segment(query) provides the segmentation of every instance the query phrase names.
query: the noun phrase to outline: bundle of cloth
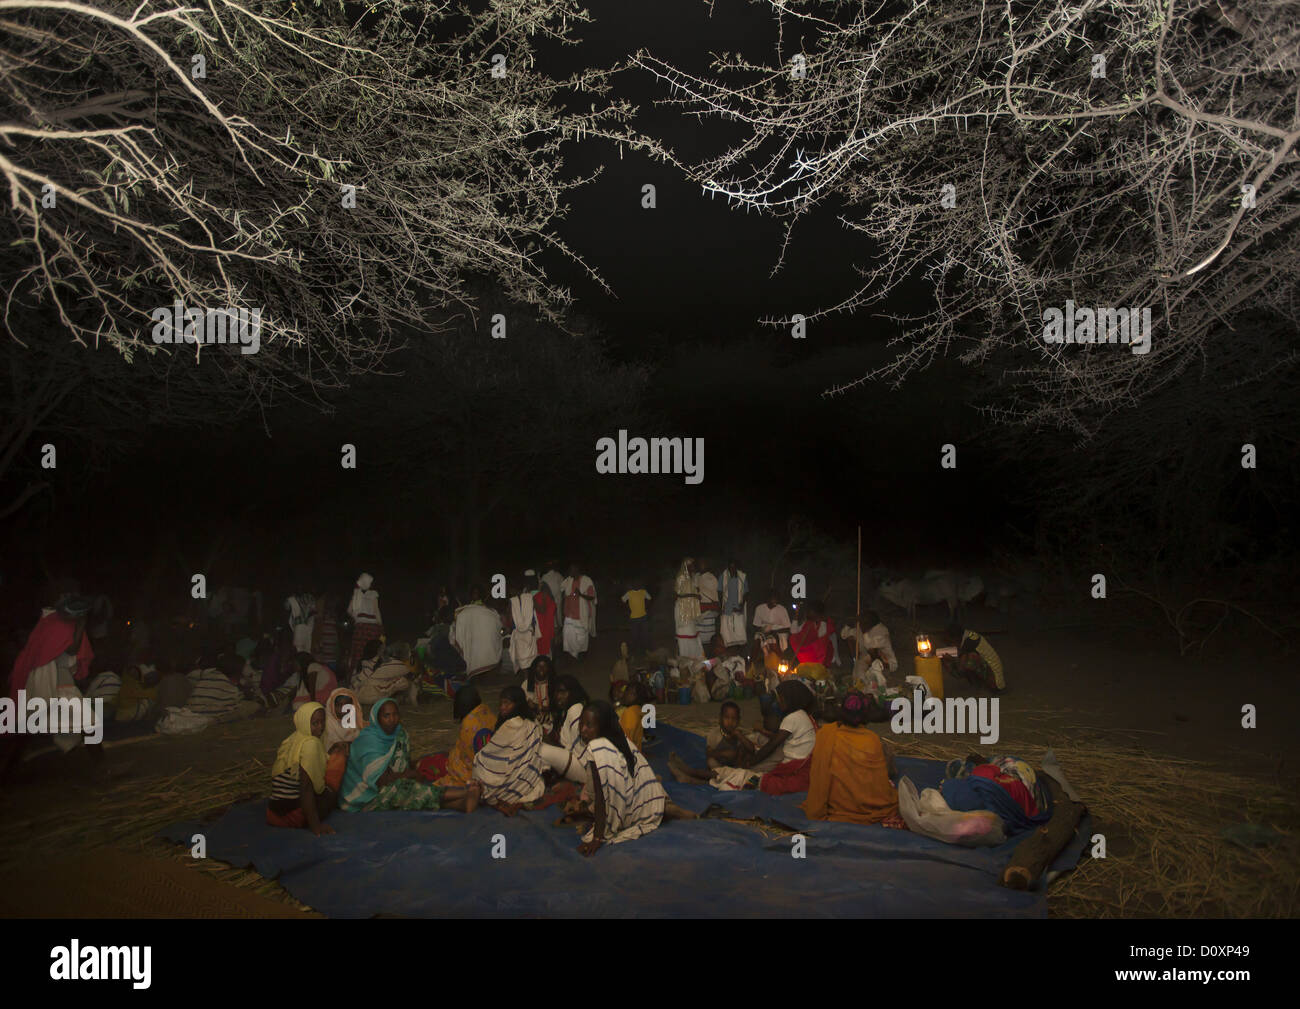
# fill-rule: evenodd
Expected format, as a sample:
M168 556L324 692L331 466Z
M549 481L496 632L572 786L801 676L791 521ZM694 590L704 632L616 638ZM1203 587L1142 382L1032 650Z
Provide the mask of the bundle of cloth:
M1052 806L1050 794L1028 763L1013 756L998 756L987 762L971 758L951 761L940 789L926 789L918 795L915 785L905 777L899 783L899 810L911 830L946 842L971 846L996 846L1014 834L1046 824L1051 816Z

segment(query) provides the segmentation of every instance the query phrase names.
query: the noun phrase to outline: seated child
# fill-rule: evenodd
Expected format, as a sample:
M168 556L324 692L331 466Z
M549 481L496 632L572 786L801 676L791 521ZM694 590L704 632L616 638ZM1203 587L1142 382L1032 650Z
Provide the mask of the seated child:
M734 701L728 700L723 702L720 709L718 726L710 730L706 737L707 766L711 769L718 767L746 767L757 750L750 739L739 728L741 715L740 706Z
M769 794L777 795L807 790L811 757L815 742L816 724L811 714L816 704L815 696L805 683L787 678L777 689L777 715L782 715L775 730L760 730L767 741L758 750L752 767L722 766L698 769L689 767L675 752L669 755L669 768L676 780L683 783L709 783L722 790L760 789ZM778 757L775 765L765 763L773 756Z

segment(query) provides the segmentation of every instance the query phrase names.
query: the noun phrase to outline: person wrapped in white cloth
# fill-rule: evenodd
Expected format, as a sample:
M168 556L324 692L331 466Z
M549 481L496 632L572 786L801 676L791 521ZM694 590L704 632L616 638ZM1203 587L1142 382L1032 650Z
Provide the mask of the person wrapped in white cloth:
M574 564L570 566L570 575L562 582L563 650L575 658L580 658L589 649L589 639L595 636L595 616L598 599L595 586L590 577L582 574L578 565Z
M542 757L550 769L570 781L584 784L587 774L585 756L587 745L581 734L580 722L583 710L590 697L578 679L571 675L562 675L555 679L553 702L555 715L552 729L541 748Z
M617 844L636 839L656 829L663 820L667 804L667 794L645 757L628 742L611 705L604 701L593 701L586 705L582 714L580 731L587 747L584 757L587 773L580 803L590 810L593 816L593 824L583 837L579 850L583 855L592 855L604 844Z

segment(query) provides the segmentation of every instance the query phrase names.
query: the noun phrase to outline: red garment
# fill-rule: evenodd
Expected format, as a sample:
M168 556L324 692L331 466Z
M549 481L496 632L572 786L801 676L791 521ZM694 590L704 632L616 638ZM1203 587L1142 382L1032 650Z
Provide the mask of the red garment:
M547 790L541 798L528 807L532 810L540 810L556 804L565 802L579 797L578 785L566 780Z
M576 578L572 581L570 591L565 595L563 605L565 618L578 620L582 619L582 602L579 583L580 579Z
M780 795L798 792L805 792L809 790L812 759L811 754L807 757L783 762L761 776L759 786L762 792L773 795Z
M548 589L541 589L534 596L534 610L537 626L536 645L538 654L550 656L555 627L556 607L553 597Z
M384 635L382 624L366 623L358 623L354 625L350 656L351 668L354 673L359 666L362 654L367 643Z
M425 780L435 782L447 774L447 764L450 752L442 752L429 755L419 760L416 764L416 769Z
M25 646L16 659L10 676L9 691L11 697L17 702L18 691L25 688L31 672L53 660L65 652L72 643L75 632L75 624L58 614L52 612L42 617L32 631ZM75 680L83 680L88 676L94 653L87 634L83 633L77 655L77 671L74 675Z
M817 623L810 621L805 621L797 632L790 634L790 643L794 650L799 663L814 663L829 667L833 654L829 631L829 622ZM819 633L823 625L828 629L825 633Z
M1034 817L1038 815L1038 808L1031 792L1017 776L1004 774L996 765L986 764L972 768L971 774L993 780L1011 795L1028 817Z

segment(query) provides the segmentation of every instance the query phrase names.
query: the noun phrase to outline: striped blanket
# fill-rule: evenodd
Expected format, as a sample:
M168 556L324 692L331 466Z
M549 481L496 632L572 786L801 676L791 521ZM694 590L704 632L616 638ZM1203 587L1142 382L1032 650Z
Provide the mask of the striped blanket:
M541 753L543 736L541 728L534 722L517 715L497 727L492 737L474 757L473 777L483 784L482 800L490 804L513 805L536 801L544 793L543 774L545 766Z
M655 829L661 822L667 799L665 790L646 759L641 753L633 750L634 773L629 775L625 758L616 746L603 737L590 742L583 760L595 764L605 806L606 823L604 842L618 843L640 837ZM595 796L589 783L584 788L583 797L590 802ZM594 836L594 825L583 838L589 842Z

